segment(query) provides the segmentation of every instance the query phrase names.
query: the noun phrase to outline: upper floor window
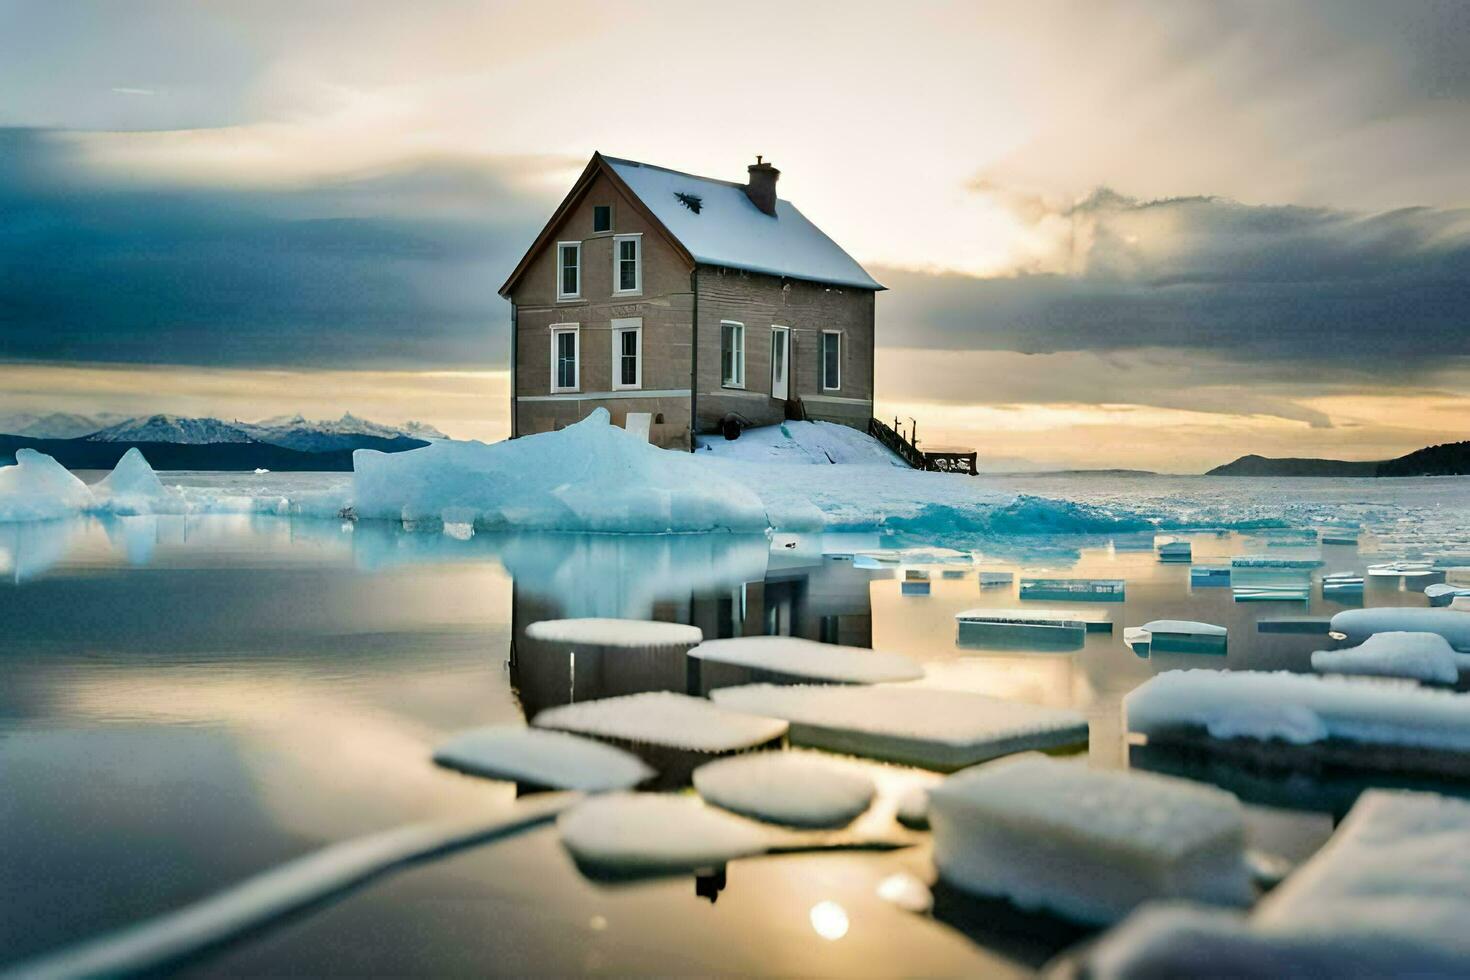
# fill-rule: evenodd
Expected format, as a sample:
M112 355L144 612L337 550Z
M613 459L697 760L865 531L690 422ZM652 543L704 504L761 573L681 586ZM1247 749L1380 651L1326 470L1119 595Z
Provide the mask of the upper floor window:
M557 266L558 270L557 289L557 299L562 300L580 298L581 242L559 242L557 248Z
M554 324L551 328L551 392L566 392L579 390L579 324Z
M614 390L641 389L641 318L612 319L612 373Z
M620 294L632 294L641 292L641 234L614 236L614 292Z
M841 385L840 375L841 371L841 333L837 331L822 331L821 382L823 390L839 390Z
M596 205L593 209L593 233L598 233L610 231L612 227L611 205Z
M728 387L743 388L745 383L745 363L744 324L732 321L721 321L721 350L722 384Z

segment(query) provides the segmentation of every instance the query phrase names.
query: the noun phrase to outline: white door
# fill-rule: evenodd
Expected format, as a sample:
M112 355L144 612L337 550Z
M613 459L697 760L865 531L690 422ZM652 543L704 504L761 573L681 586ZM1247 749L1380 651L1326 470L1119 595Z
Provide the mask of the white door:
M771 398L785 400L789 399L789 329L784 327L773 327L771 343Z

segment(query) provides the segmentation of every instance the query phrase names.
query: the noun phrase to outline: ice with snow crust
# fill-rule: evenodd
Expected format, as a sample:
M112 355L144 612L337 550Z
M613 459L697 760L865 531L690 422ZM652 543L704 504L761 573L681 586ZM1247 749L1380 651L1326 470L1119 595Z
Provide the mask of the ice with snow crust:
M665 691L655 691L569 704L543 710L532 720L535 726L597 737L699 752L721 753L749 749L782 738L788 727L785 722L718 706L706 700Z
M928 794L936 866L942 879L968 892L1006 898L1024 909L1043 909L1083 923L1104 924L1119 920L1144 901L1161 898L1187 898L1214 904L1246 905L1252 895L1244 855L1244 815L1239 801L1227 792L1190 781L1144 773L1095 770L1081 764L1029 755L969 769L948 778Z
M1374 633L1359 646L1346 649L1315 651L1310 659L1313 667L1317 672L1372 676L1399 677L1451 685L1457 681L1460 670L1470 667L1470 654L1458 654L1443 637L1434 633L1398 632Z
M816 753L789 751L752 753L725 758L699 767L693 774L694 787L706 801L733 812L769 822L802 827L836 827L846 825L870 806L876 790L872 779L854 765Z
M60 519L90 508L94 503L93 495L86 485L48 455L24 447L15 451L16 464L0 468L0 523Z
M743 485L714 472L690 454L659 449L610 424L609 412L599 407L581 421L561 430L488 445L474 442L444 442L397 454L360 449L354 453L354 508L359 518L417 521L470 520L478 527L518 526L523 528L614 532L763 531L773 525L759 496Z
M1324 848L1259 902L1249 917L1187 906L1154 906L1141 909L1097 945L1087 958L1088 975L1104 980L1179 976L1289 977L1465 976L1470 959L1470 851L1470 802L1427 793L1373 790L1363 793Z
M900 654L819 642L795 637L760 636L723 639L707 641L689 651L689 656L699 660L732 665L818 681L866 684L919 679L924 671L917 663Z
M655 773L634 755L603 743L562 732L505 725L480 728L459 733L436 749L433 758L441 766L488 778L519 781L549 788L594 792L631 788L653 777Z
M1428 632L1440 634L1457 651L1470 652L1470 615L1457 610L1445 608L1377 607L1342 611L1332 616L1330 629L1341 635L1350 643L1359 645L1374 633L1391 632Z
M598 868L627 873L671 873L717 867L735 859L760 854L782 838L781 831L707 806L692 796L649 793L612 793L587 800L560 816L557 823L563 844L578 860Z

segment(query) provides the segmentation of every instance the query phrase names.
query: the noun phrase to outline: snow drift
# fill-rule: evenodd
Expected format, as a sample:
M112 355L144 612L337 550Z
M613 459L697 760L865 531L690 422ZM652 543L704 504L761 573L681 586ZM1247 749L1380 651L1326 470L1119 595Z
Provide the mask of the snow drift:
M354 502L359 518L470 523L481 529L511 526L536 529L614 532L763 531L774 524L796 530L807 529L816 517L809 507L797 528L783 515L770 515L754 491L707 468L689 454L661 450L612 425L607 410L598 408L578 423L557 431L494 444L448 442L394 455L363 449L354 454Z

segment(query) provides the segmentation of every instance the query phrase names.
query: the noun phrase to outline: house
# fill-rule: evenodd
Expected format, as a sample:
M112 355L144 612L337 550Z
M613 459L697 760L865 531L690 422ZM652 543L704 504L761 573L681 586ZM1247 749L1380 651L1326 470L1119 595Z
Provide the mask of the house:
M719 432L729 419L746 426L778 423L788 418L821 419L865 428L873 412L874 296L883 287L790 203L776 198L777 169L758 157L745 184L695 176L659 167L596 154L499 291L512 303L511 437L559 429L604 406L618 425L632 412L652 415L651 439L660 446L692 448L692 433Z

